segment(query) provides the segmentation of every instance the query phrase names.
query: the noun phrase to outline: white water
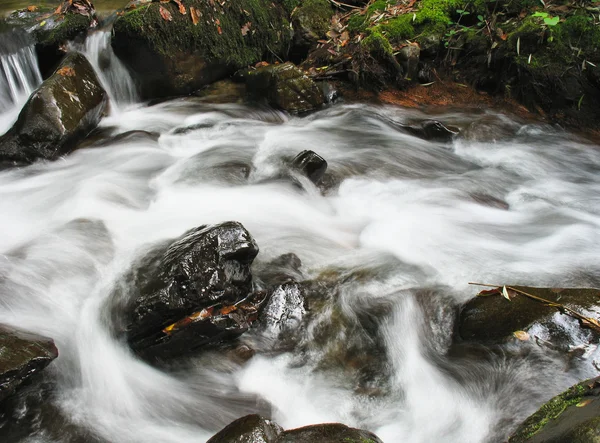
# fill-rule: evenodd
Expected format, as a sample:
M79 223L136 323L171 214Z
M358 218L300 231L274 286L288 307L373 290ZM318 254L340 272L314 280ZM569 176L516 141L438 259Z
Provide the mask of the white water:
M37 59L33 45L26 36L15 33L7 33L2 36L3 41L0 47L0 134L5 132L15 121L22 106L32 92L38 87L42 80L37 63Z
M462 128L464 136L451 145L432 143L398 132L387 123L430 117L413 110L361 105L339 105L304 118L234 105L209 105L194 99L180 99L154 106L125 109L102 122L106 138L59 161L0 172L0 321L54 337L61 356L47 369L57 380L54 397L48 400L71 422L110 442L202 442L227 423L249 412L269 413L285 428L335 420L374 431L386 442L501 442L516 424L549 397L582 378L595 375L596 351L567 365L563 354L527 344L510 343L493 352L479 347L450 353L455 307L475 294L468 281L503 282L556 286L599 285L598 244L600 236L600 152L597 147L548 126L528 124L491 112L451 112L434 117ZM292 251L301 258L306 279L333 269L348 277L339 288L338 298L310 320L297 352L276 352L270 339L253 330L241 338L259 353L243 366L220 354L208 352L169 372L155 369L136 359L110 332L107 308L116 284L143 248L199 225L237 219L247 227L261 248L258 262ZM340 184L323 195L309 183L304 189L273 180L287 158L311 148L327 159ZM336 357L341 349L354 347L367 356L376 343L384 350L371 360L374 374ZM40 428L27 441L69 441L70 434ZM249 180L225 167L229 161L251 167ZM365 330L359 318L367 311L378 326L376 334ZM347 326L330 326L333 312L343 312ZM147 132L114 139L108 138L134 130ZM182 132L175 129L201 124L198 129ZM508 210L494 205L500 200L510 205ZM331 332L316 341L326 325ZM351 277L364 271L369 278Z
M102 29L90 33L83 43L71 43L71 49L81 52L86 56L94 68L102 85L107 92L111 103L111 113L118 113L122 108L136 103L139 99L134 81L128 71L123 64L114 53L111 46L111 29Z

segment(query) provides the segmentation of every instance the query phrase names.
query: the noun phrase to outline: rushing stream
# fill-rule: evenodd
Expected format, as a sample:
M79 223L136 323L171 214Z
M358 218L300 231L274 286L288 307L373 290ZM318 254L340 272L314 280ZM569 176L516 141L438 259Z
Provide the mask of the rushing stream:
M478 292L468 281L558 286L599 286L600 278L597 247L600 235L600 148L568 132L545 125L528 123L493 111L449 110L434 115L397 107L339 103L303 118L265 109L232 104L209 104L197 98L181 98L154 105L116 106L84 148L62 159L0 172L0 322L53 337L61 354L47 370L57 381L47 402L75 426L112 443L204 441L229 422L252 411L270 415L285 428L332 421L372 430L387 443L470 442L499 442L545 400L578 380L598 374L593 361L600 357L594 349L575 360L535 345L511 343L494 349L453 343L454 309ZM261 247L255 266L292 251L302 260L302 279L337 275L342 282L332 303L308 319L300 345L281 348L265 333L250 331L240 339L258 352L245 364L216 351L208 351L164 371L141 362L112 334L108 314L111 295L134 259L158 241L176 237L191 227L228 220L241 221ZM329 162L329 187L323 192L307 181L301 187L276 178L287 160L306 148L314 150ZM450 144L425 141L399 131L396 124L435 118L461 129L462 135ZM42 421L23 442L69 441L70 426L58 432ZM104 75L113 98L125 105L136 99L131 87L117 87ZM99 32L84 50L91 59L108 37ZM2 118L15 119L11 104L23 102L2 96ZM360 358L371 359L368 372L356 367ZM355 349L358 356L341 358L343 347ZM371 329L360 318L366 311ZM344 316L343 326L331 318Z

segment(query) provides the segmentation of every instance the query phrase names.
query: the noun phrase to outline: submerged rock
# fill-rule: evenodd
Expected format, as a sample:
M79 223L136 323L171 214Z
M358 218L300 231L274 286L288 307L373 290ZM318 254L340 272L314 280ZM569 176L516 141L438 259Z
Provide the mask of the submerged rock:
M136 292L125 308L125 325L127 339L134 350L144 357L168 357L185 353L208 343L239 335L245 331L257 314L257 307L261 301L261 294L252 295L252 280L250 266L258 252L258 248L250 233L238 222L226 222L218 225L204 226L190 230L177 240L166 247L159 247L144 258L135 272L134 283Z
M559 312L556 307L551 307L522 295L516 295L510 302L500 295L482 296L474 298L467 303L461 311L459 323L459 334L464 340L488 343L501 343L518 331L529 331L536 325L540 325L545 335L542 339L563 342L569 342L570 332L564 328L563 322L556 322L560 319L567 320L576 325L575 319ZM598 310L600 293L600 289L573 288L567 289L551 288L537 288L514 286L515 288L550 301L562 304L583 314L587 310ZM582 329L581 332L592 337L594 333L588 329Z
M326 102L323 92L314 82L292 63L287 63L265 66L248 72L244 74L247 89L251 97L257 100L266 100L268 104L276 108L293 113L304 113L318 109Z
M270 443L274 442L283 430L279 425L256 414L252 414L239 418L227 426L206 442L209 443Z
M306 312L305 301L300 285L294 282L290 282L279 286L272 292L261 313L260 318L261 325L268 331L275 336L280 336L285 333L293 331L299 327Z
M183 1L186 14L182 14L175 3L138 3L137 7L127 11L115 21L112 45L115 53L134 73L139 82L143 98L149 98L188 94L204 86L226 77L239 69L256 63L267 57L284 56L291 39L291 32L283 10L279 5L267 0L241 0L226 2L208 2L201 0Z
M52 160L73 150L77 142L83 139L98 123L107 105L107 94L101 86L92 67L85 57L78 53L70 53L63 61L57 71L40 86L30 97L24 106L15 124L0 140L0 161L15 164L32 162L38 159Z
M509 443L597 443L600 436L600 377L596 377L573 386L564 392L556 396L546 403L542 407L523 422L509 439Z
M338 423L332 423L313 425L285 431L278 425L272 421L256 415L248 415L233 422L210 439L207 443L305 443L309 442L328 443L383 443L375 434L364 430L352 428Z
M434 120L427 120L417 125L406 126L404 129L408 132L416 136L426 140L446 142L450 141L460 132L455 128L449 127L438 121Z
M17 330L7 326L0 325L0 402L15 392L18 387L25 381L29 379L35 374L41 371L58 356L58 351L51 339L27 332Z

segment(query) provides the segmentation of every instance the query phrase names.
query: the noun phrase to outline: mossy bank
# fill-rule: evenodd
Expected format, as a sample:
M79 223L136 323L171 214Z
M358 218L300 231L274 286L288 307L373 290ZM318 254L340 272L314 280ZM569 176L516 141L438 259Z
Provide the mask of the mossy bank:
M238 69L265 59L273 60L286 55L291 41L291 29L285 12L281 6L267 0L239 0L235 2L211 2L200 0L185 1L186 9L180 11L174 3L150 3L125 12L115 23L112 44L116 54L125 62L139 80L142 93L145 98L187 94L230 74Z

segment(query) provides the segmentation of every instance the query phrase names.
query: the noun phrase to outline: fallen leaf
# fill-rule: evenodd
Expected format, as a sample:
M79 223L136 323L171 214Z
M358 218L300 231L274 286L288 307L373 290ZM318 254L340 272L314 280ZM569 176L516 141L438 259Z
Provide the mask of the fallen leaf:
M256 69L257 68L268 66L269 66L269 63L265 61L262 61L255 64Z
M503 286L502 289L502 293L503 297L507 299L509 301L511 301L511 299L510 297L507 289L506 286Z
M241 29L241 33L244 37L249 31L251 26L251 22L247 22L244 26L243 25Z
M38 10L39 8L38 6L32 5L27 7L27 11L32 12L34 12Z
M182 15L185 15L187 12L185 7L182 3L181 0L172 0L178 5L179 11Z
M226 315L236 310L237 309L235 305L232 305L228 306L223 306L225 307L221 308L220 313L222 315Z
M219 35L223 34L222 33L222 30L220 26L218 26L217 29Z
M500 288L495 288L493 289L487 290L483 290L478 293L477 296L486 296L497 295L501 293Z
M190 7L190 15L192 19L193 24L196 25L199 23L199 16L200 16L199 12L196 8L192 7Z
M519 330L520 331L515 331L513 334L518 340L523 341L528 341L530 338L529 334L525 331Z
M576 404L576 407L580 407L578 408L584 407L591 403L592 403L593 400L591 399L586 399Z
M46 23L46 21L43 21L39 23L40 27L43 27Z
M159 7L159 11L162 18L167 21L172 21L173 19L171 13L161 5Z
M76 75L75 72L75 71L72 67L66 66L61 68L57 71L57 75L58 74L65 77L72 77Z

